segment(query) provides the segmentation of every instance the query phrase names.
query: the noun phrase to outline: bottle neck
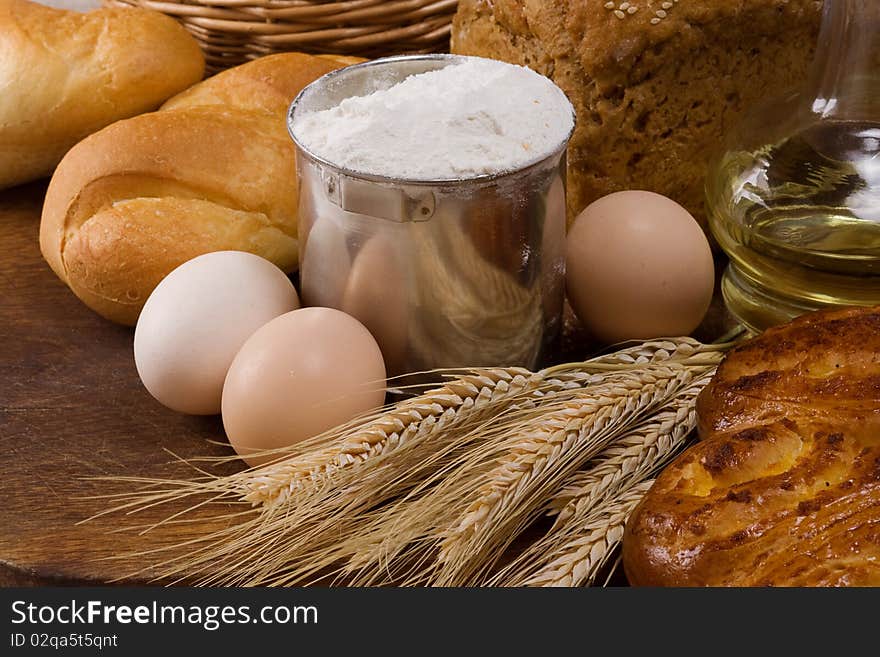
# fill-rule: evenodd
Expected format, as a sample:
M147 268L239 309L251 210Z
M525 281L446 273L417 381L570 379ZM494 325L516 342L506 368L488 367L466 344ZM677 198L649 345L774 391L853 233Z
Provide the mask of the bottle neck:
M813 70L815 99L812 110L824 118L880 122L880 0L825 0L824 13Z

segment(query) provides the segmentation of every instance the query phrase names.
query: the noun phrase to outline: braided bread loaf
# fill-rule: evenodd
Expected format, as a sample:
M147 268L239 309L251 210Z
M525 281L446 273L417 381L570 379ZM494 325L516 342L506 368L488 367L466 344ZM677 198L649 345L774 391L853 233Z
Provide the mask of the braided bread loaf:
M805 316L785 326L774 328L730 353L698 400L701 442L680 456L658 479L628 523L624 544L624 564L631 583L639 585L701 586L705 585L768 586L880 585L880 307L826 311Z

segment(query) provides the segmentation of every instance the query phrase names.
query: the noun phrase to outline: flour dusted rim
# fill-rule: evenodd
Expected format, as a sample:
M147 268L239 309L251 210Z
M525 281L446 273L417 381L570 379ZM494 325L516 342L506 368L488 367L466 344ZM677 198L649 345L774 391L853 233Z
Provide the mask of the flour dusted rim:
M424 55L403 55L387 57L353 65L327 73L303 88L291 104L287 116L287 127L289 135L299 150L310 159L347 176L373 182L419 186L453 185L465 183L484 183L506 178L539 167L560 154L567 146L575 127L576 115L574 108L563 92L559 91L570 113L571 126L559 142L530 160L522 162L511 168L488 173L464 176L428 178L384 175L342 165L318 154L304 144L293 131L297 111L310 96L331 88L336 79L368 68L392 66L396 64L412 62L445 62L492 61L504 65L501 61L477 57L448 54L428 54ZM396 85L411 76L419 73L413 73L400 79ZM446 67L437 67L420 73L440 70ZM545 77L548 83L559 89L552 81ZM359 95L355 92L346 98Z

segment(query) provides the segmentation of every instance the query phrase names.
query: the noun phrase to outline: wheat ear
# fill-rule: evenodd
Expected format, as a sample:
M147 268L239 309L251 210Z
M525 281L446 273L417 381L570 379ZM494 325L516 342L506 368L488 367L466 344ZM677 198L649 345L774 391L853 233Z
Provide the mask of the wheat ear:
M585 463L640 418L654 410L692 380L694 374L691 369L671 364L644 368L637 375L616 380L602 396L583 399L542 417L536 428L509 441L506 450L458 521L445 536L440 547L437 583L443 585L478 585L494 563L493 555L500 555L545 504L548 496Z
M262 584L283 574L286 582L303 583L331 568L340 546L340 536L356 532L367 510L401 494L438 468L458 439L468 442L471 430L486 434L482 424L510 407L525 408L550 395L576 389L606 375L577 371L557 372L552 378L522 370L493 369L463 375L440 388L403 402L389 412L367 421L363 426L341 430L332 441L327 434L310 448L299 445L298 454L277 464L202 483L186 492L214 494L217 500L242 497L258 506L258 518L234 538L225 533L222 541L208 538L196 549L176 559L163 562L163 576L169 578L192 572L203 573L197 584ZM352 460L335 460L338 454L349 454L357 448L369 456ZM400 432L387 430L406 423Z
M527 574L540 571L562 551L565 545L580 534L580 528L589 522L590 518L622 492L651 477L685 445L689 434L696 424L695 404L698 394L711 378L711 370L674 398L654 415L607 448L569 479L548 505L549 513L557 516L554 525L539 539L527 547L493 579L493 583L521 583L527 579Z
M509 414L498 420L495 439L485 446L475 444L473 451L459 456L459 465L453 472L441 472L422 486L417 495L409 496L387 507L375 519L372 530L365 530L347 567L346 580L365 585L389 584L396 581L415 585L433 582L430 572L436 565L431 563L438 535L442 535L461 518L456 512L462 499L473 498L476 494L474 487L480 485L480 474L491 471L504 437L504 427L516 436L524 427L541 424L550 407L547 402L537 409ZM684 398L678 403L692 406L693 399L708 380L714 366L722 357L723 349L716 352L702 355L695 366L687 359L694 354L689 348L683 353L681 363L698 374L703 371L704 375L679 394ZM664 432L644 448L644 461L649 462L677 446L679 440L691 430L693 414L679 412L672 415L678 419L689 418L691 422L684 427L673 427L674 438L670 441ZM633 376L624 371L577 392L577 398L600 397L608 392L607 387L618 376ZM616 455L621 455L624 469L639 466L631 451L611 447ZM608 477L606 484L611 488L615 480ZM418 564L419 573L406 564ZM563 399L556 398L555 403L563 404ZM640 436L638 445L643 446L644 442ZM665 421L673 417L664 416Z
M523 423L534 422L545 407L562 404L589 388L643 371L645 363L668 363L671 368L694 369L716 361L729 345L704 345L686 339L651 342L585 362L554 367L537 373L519 369L486 369L463 374L435 389L288 449L285 461L223 477L203 477L181 482L141 482L162 485L142 492L134 491L116 510L136 511L138 507L187 498L222 503L245 501L256 506L247 521L216 535L205 536L189 551L167 559L158 570L162 575L201 576L199 583L270 584L297 584L323 577L324 571L354 554L354 546L344 540L372 526L378 512L403 499L428 495L439 482L463 470L470 476L468 458L461 459L476 450L480 455L498 455L497 445L506 444L502 437L522 430ZM483 472L494 463L480 457L476 471ZM173 522L184 522L182 511Z
M696 425L696 398L711 378L712 370L689 386L648 420L611 445L602 452L581 471L574 475L548 505L548 513L557 517L550 532L557 530L573 517L582 516L608 495L612 495L631 478L637 479L657 470L684 445L688 436Z
M577 527L577 536L565 544L545 567L525 578L514 577L504 583L509 586L571 587L591 585L622 540L626 523L630 515L653 484L653 480L647 480L633 486L598 509Z
M325 482L335 472L398 449L414 440L424 441L479 418L482 414L497 410L507 402L511 402L521 395L538 390L544 382L544 378L527 370L498 368L479 371L464 375L422 395L402 402L379 417L334 436L326 435L288 459L259 469L242 478L241 493L244 500L265 505L281 503L301 489ZM558 388L564 388L569 381L558 380Z
M626 369L589 377L582 387L551 395L545 395L540 404L515 406L493 418L491 425L480 429L480 439L467 443L459 441L454 459L445 459L444 466L425 472L422 483L405 496L394 501L366 520L358 538L351 540L353 554L347 567L347 574L351 581L364 585L387 584L388 564L392 561L405 562L410 542L431 542L434 535L447 529L456 519L460 500L475 495L474 487L480 484L479 473L493 468L511 440L515 439L521 427L539 422L549 408L568 409L570 405L579 407L585 399L595 399L614 392L621 381L632 380L635 375Z
M462 375L439 388L400 403L383 414L348 425L340 432L330 432L302 444L286 459L247 473L241 477L237 489L242 498L253 503L268 504L278 503L301 489L325 482L333 472L362 462L399 447L410 439L451 430L454 426L463 425L474 416L479 417L501 409L506 402L513 403L531 392L536 398L546 393L578 388L589 382L589 377L598 373L669 361L693 361L703 355L711 361L719 353L711 346L702 344L690 338L646 342L578 364L559 366L535 373L522 369L485 369Z

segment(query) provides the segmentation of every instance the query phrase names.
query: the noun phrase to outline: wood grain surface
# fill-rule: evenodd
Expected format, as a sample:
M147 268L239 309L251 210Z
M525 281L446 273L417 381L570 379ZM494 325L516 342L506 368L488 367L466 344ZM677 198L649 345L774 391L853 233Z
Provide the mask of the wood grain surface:
M132 329L112 324L90 311L58 280L41 257L38 244L39 215L46 186L43 182L0 193L0 468L3 500L0 504L0 585L98 584L116 581L127 584L150 583L155 574L150 568L139 574L146 562L136 553L178 543L224 526L214 518L217 508L194 515L196 522L183 526L165 526L143 535L126 528L158 522L181 509L168 505L133 516L113 515L78 524L111 506L110 500L100 496L126 489L117 483L95 478L124 476L178 478L193 474L189 467L170 456L169 451L183 458L232 455L232 449L208 441L225 441L220 419L183 416L169 411L154 401L140 384L132 357ZM578 328L568 312L564 337L554 362L587 358L597 347ZM718 298L697 336L705 340L720 336L731 322ZM232 463L211 469L219 475L243 467Z
M128 575L141 569L145 561L134 554L218 527L215 521L205 520L186 527L162 528L143 536L134 531L117 532L124 519L133 525L160 521L175 511L162 506L135 518L107 517L84 524L76 524L109 507L108 499L87 499L121 490L118 484L93 479L105 476L183 477L193 472L166 451L185 457L232 454L230 449L207 442L224 438L218 417L201 418L174 414L155 402L140 385L132 357L132 329L113 325L90 311L58 280L41 257L38 244L39 217L46 183L40 183L0 193L0 468L3 501L0 505L0 584L97 584L125 577L125 583L142 583L151 579L151 571L130 579Z

